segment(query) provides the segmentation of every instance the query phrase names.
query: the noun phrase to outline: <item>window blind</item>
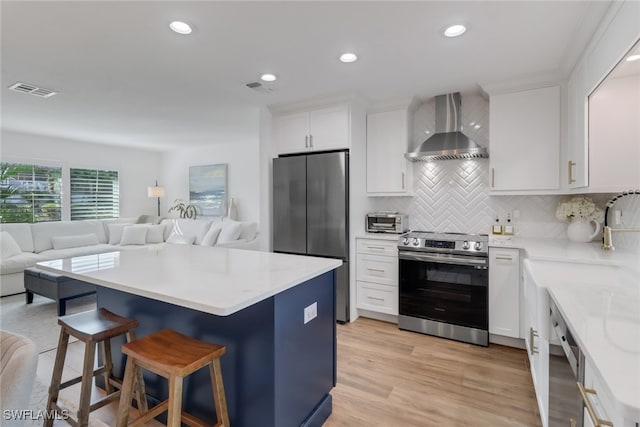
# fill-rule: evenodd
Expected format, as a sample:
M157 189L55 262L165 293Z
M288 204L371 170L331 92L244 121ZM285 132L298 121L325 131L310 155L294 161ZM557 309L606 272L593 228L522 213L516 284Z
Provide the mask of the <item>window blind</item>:
M29 223L53 221L60 221L62 216L61 207L61 179L62 171L60 167L54 167L26 164L18 164L2 162L0 166L0 219L2 223L8 223L25 222Z
M71 168L70 171L70 197L71 203L70 208L71 216L71 220L98 219L115 218L119 217L119 188L118 171L113 171Z

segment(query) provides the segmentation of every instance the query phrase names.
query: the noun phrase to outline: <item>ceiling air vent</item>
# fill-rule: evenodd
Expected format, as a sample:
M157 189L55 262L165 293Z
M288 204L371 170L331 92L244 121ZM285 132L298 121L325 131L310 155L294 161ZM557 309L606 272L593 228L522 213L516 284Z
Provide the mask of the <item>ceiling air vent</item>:
M249 82L251 83L246 83L245 86L257 92L265 93L269 93L273 91L273 89L262 84L258 82Z
M43 98L48 98L52 96L57 94L57 92L30 84L18 82L10 86L9 85L9 89L15 91L24 93Z

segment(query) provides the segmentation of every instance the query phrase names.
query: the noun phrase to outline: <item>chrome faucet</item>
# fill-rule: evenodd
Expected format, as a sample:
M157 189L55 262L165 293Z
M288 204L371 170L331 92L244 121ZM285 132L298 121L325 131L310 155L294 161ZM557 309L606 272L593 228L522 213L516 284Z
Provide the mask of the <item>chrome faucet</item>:
M614 250L612 239L612 232L640 232L640 228L611 228L607 223L608 212L610 207L612 207L615 202L622 197L635 194L640 196L640 190L632 190L623 192L618 195L614 197L606 203L606 207L604 217L603 239L602 250Z

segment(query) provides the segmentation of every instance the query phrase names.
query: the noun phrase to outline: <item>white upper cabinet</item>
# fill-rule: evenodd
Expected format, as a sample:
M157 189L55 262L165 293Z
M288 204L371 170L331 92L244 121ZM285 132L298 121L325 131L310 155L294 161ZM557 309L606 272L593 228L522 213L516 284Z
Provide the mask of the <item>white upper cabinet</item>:
M587 141L587 103L586 88L587 84L586 80L587 70L584 64L580 63L575 69L568 82L568 112L567 116L568 124L568 128L567 163L563 169L565 182L567 188L572 189L584 188L588 186L588 165L589 153Z
M283 114L274 116L273 123L273 133L278 154L283 154L313 151L322 151L349 148L350 123L349 118L349 107L346 103L328 107Z
M559 167L560 157L560 86L554 86L490 96L490 109L491 143L490 160L491 170L490 183L492 192L497 193L503 192L527 194L531 193L535 194L554 193L560 189Z
M640 186L640 127L638 119L640 115L639 77L637 72L633 75L615 68L625 55L640 38L640 1L626 1L613 4L594 37L575 67L568 81L568 97L567 158L563 168L562 187L579 192L615 192Z
M410 149L411 127L413 110L407 106L386 111L367 113L367 195L374 196L412 195L412 165L403 155Z

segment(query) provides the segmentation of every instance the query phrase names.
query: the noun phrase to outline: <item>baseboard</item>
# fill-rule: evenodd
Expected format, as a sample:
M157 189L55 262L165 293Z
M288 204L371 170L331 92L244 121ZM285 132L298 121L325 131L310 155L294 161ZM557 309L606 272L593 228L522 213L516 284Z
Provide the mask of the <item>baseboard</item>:
M497 344L516 348L523 349L527 349L525 344L524 339L508 337L494 334L489 334L489 342L493 344Z
M391 323L398 324L398 316L394 315L390 315L385 313L381 313L362 309L358 309L358 315L360 316L374 319Z

